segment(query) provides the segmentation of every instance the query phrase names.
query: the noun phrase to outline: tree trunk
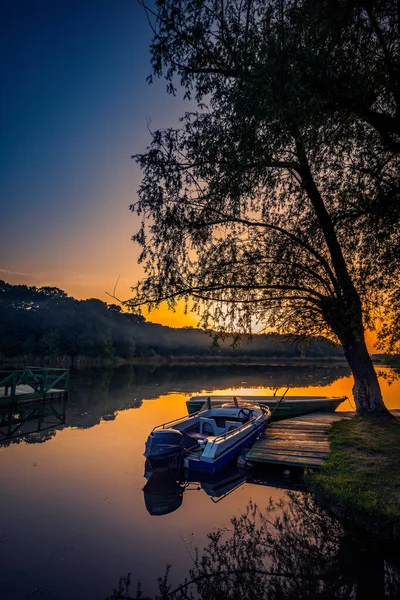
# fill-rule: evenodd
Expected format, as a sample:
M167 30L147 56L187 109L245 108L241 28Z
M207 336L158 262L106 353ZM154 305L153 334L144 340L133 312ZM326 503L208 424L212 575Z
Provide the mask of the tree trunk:
M378 379L366 346L365 340L361 300L349 273L343 253L337 237L334 225L311 171L304 145L301 137L298 133L295 137L296 148L300 166L299 173L301 177L303 186L306 191L314 209L330 255L337 283L335 287L336 301L324 299L322 303L322 312L326 321L341 341L345 355L354 377L353 394L356 406L357 413L362 416L377 416L392 417L384 405Z
M341 342L345 356L352 372L354 379L353 393L357 414L364 417L383 417L392 418L391 414L384 405L378 378L366 345L361 300L349 276L348 281L344 282L342 297L334 301L327 302L323 307L323 316Z
M359 336L354 336L352 339L346 336L346 340L342 342L345 355L351 369L354 379L353 394L357 412L361 416L369 417L376 416L389 416L390 414L384 405L378 379L371 359L366 346L364 332Z

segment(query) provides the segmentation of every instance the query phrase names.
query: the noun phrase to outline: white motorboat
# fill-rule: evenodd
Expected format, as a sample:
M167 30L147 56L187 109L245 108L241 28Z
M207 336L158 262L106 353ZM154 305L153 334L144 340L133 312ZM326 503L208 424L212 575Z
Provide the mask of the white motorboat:
M209 399L206 406L196 414L160 425L153 429L147 440L144 454L154 468L161 467L174 468L183 466L187 468L209 472L215 472L228 464L246 447L256 439L270 421L270 409L252 404L238 403L235 398L234 403L213 407Z

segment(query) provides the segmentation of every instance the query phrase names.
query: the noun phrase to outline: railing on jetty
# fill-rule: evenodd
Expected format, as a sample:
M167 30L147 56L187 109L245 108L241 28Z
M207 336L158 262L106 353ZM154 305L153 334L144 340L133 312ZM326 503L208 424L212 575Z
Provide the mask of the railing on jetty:
M0 385L0 406L11 403L16 404L22 402L44 400L52 400L60 398L66 398L68 394L69 370L67 369L40 367L26 367L23 369L1 374Z

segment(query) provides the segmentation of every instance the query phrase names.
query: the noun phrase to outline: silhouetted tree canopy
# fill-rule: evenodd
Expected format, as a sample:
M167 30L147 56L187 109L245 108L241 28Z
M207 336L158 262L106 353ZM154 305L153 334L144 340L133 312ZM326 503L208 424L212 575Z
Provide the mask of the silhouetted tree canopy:
M252 343L234 351L231 347L233 340L229 337L217 348L212 348L211 337L200 329L187 328L175 329L148 322L142 316L121 311L121 307L114 304L108 305L99 299L77 300L58 288L12 285L0 280L0 355L6 358L30 356L44 356L55 359L59 356L99 358L104 359L122 358L127 360L135 358L172 357L197 357L214 355L259 357L274 356L306 356L313 357L342 355L339 347L328 344L323 338L309 340L306 345L296 338L291 343L281 335L255 336Z
M151 50L154 75L166 77L168 92L175 94L179 83L197 108L182 116L180 127L154 131L150 148L135 157L143 173L138 201L130 208L141 217L141 227L133 238L142 246L141 260L147 276L135 286L131 307L193 298L205 326L218 326L224 331L248 331L256 319L274 331L327 335L341 343L355 379L354 396L359 414L386 414L378 382L365 344L364 327L371 327L385 304L391 312L400 274L399 193L399 10L396 2L260 0L189 0L160 0L155 10L146 9L154 34Z

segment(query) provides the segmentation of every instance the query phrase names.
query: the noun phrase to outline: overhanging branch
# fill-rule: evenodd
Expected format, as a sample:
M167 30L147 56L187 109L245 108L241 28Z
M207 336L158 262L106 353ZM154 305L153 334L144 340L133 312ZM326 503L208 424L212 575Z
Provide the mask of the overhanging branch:
M132 299L124 303L133 308L149 304L157 305L164 301L171 300L178 297L193 295L200 295L209 292L236 290L250 291L257 290L271 291L296 292L303 292L307 296L300 298L320 306L320 302L324 299L324 296L308 288L298 286L278 285L258 285L254 284L250 285L238 284L224 284L226 285L196 286L189 286L180 289L173 292L162 294L156 297L150 298L143 297L137 300ZM228 300L218 298L213 301L224 302ZM264 297L264 302L268 302L268 297ZM260 298L258 301L262 301Z

